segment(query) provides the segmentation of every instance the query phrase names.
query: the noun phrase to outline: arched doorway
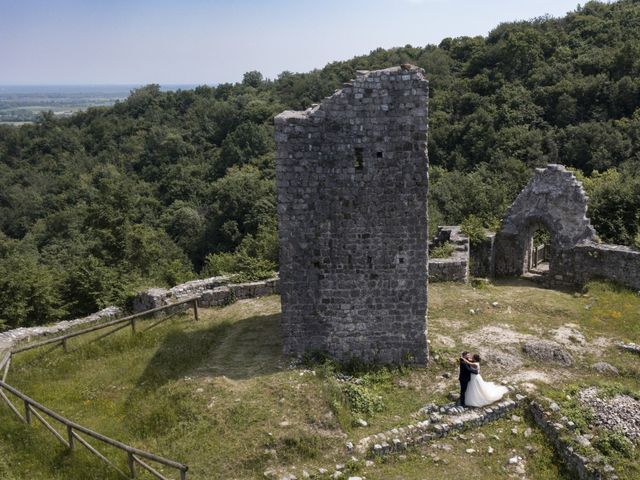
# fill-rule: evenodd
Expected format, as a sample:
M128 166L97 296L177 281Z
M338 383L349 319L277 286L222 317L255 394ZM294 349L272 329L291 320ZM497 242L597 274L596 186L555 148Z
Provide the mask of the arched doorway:
M569 273L563 262L563 253L572 249L581 242L595 240L595 232L587 216L587 198L581 184L572 173L566 170L563 166L554 164L535 170L533 178L521 192L507 211L502 221L502 229L496 234L493 252L493 273L497 276L521 276L545 269L547 275L557 282L563 282Z
M549 274L551 261L553 257L552 248L552 235L550 231L544 223L533 223L529 230L529 234L525 236L526 244L523 250L524 254L523 263L523 275L532 278L544 278Z

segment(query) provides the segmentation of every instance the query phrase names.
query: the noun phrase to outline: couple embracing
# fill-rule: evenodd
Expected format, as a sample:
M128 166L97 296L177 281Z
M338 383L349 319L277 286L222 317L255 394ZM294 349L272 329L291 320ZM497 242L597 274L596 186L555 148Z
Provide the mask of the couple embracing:
M460 360L460 372L459 377L461 389L460 394L460 405L464 407L468 406L477 407L481 407L495 402L501 399L508 391L507 387L484 381L479 373L480 367L480 356L477 354L472 355L466 351L462 353Z

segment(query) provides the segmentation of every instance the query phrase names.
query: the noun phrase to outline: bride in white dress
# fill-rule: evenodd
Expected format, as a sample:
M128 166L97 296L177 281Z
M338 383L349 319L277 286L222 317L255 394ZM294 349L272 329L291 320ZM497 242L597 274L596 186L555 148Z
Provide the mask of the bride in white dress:
M490 382L484 381L479 373L477 374L472 374L465 393L465 403L467 406L480 407L488 405L501 399L509 391L507 387ZM472 363L465 359L464 361L479 371L480 367L480 355L474 354Z

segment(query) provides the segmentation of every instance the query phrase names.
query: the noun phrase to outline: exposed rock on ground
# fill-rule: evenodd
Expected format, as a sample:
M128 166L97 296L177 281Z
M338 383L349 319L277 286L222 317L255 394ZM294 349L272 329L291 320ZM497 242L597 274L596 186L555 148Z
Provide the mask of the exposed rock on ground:
M598 362L591 365L591 368L597 372L604 375L616 376L620 375L618 369L614 366L606 362Z
M621 349L634 353L640 354L640 345L639 345L632 343L624 344L626 343L619 343L618 345Z
M457 345L456 344L455 340L450 337L444 335L438 334L434 334L432 337L432 343L439 347L449 348L453 348Z
M578 326L574 324L566 324L553 331L555 341L564 346L570 350L579 350L587 344L584 335L578 330Z
M573 359L567 350L561 345L555 342L543 340L536 341L529 341L523 345L523 351L528 355L535 359L540 361L558 364L564 366L571 366L573 363Z
M505 370L510 370L519 369L522 365L523 362L514 349L510 348L505 348L503 351L488 347L479 348L479 353L483 361L483 363L490 367L497 366Z

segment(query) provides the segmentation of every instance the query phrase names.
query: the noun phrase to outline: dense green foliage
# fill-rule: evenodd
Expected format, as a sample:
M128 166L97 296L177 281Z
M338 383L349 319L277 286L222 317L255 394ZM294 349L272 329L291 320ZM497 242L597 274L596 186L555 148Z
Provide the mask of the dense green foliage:
M583 172L590 197L592 221L604 241L639 245L640 201L640 28L640 1L624 0L611 5L591 1L563 19L539 18L531 21L501 24L485 37L446 38L438 45L381 50L304 74L282 73L274 80L264 79L260 72L248 72L240 83L162 93L156 84L133 91L128 99L110 108L93 108L63 120L45 114L36 126L0 127L0 321L9 325L32 324L89 312L105 304L123 300L131 290L150 284L171 284L199 273L239 272L249 279L277 267L275 219L273 116L282 110L306 108L355 76L355 69L376 69L409 62L424 68L431 83L429 152L431 164L430 225L461 223L473 214L473 222L492 227L529 178L532 168L557 161Z

